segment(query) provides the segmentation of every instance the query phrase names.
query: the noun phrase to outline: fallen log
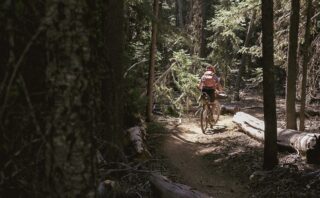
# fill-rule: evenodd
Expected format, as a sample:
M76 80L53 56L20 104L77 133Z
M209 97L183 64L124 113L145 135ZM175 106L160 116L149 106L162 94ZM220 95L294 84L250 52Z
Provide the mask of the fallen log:
M277 128L277 142L279 146L285 147L293 149L306 156L309 163L320 163L320 134L314 133L303 132L289 129L285 129ZM234 122L247 134L260 142L264 142L264 130L265 126L263 121L243 112L237 112L233 118L233 122Z
M152 197L157 198L210 198L210 196L199 191L195 190L189 186L177 183L175 183L171 181L167 178L161 175L157 174L152 174L150 178L150 182L153 195Z
M248 135L259 141L264 141L264 122L250 115L243 112L238 112L234 115L233 119L233 123L234 122Z
M305 110L305 114L307 117L314 116L320 116L320 111L319 109L314 107L315 108L310 107L306 107ZM301 114L300 113L300 110L296 112L297 115Z
M119 197L120 191L119 189L121 189L119 183L114 181L108 180L106 180L99 183L96 195L97 198L115 197Z
M98 186L95 198L121 198L125 197L128 198L137 197L136 193L133 191L129 189L127 185L122 185L124 184L117 181L109 180L104 180L106 181L101 181Z
M144 129L141 127L136 126L126 130L126 135L127 139L125 145L129 145L134 149L134 153L135 157L143 160L146 159L150 158L151 156L150 152L149 152L145 143L146 139L146 135Z

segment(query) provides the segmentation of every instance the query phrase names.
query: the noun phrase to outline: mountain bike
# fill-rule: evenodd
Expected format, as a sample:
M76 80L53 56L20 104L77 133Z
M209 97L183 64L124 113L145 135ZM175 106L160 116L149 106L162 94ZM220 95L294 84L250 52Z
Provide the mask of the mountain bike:
M201 128L203 133L205 134L209 127L212 128L217 122L219 118L220 114L220 110L221 106L218 100L216 99L215 98L214 102L210 102L210 98L208 94L204 92L203 92L200 99L201 106L200 117Z

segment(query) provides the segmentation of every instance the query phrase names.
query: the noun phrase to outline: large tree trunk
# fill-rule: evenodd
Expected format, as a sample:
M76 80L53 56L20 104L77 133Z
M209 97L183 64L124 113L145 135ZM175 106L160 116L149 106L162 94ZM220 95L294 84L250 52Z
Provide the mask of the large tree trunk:
M6 89L6 85L9 79L9 68L14 67L14 63L16 58L15 55L14 51L15 47L14 33L15 33L13 25L13 21L15 10L15 6L14 2L10 1L10 8L8 11L7 28L6 26L8 33L8 61L6 65L4 65L2 71L0 75L1 82L0 87L0 93L2 93L0 96L0 124L2 127L2 122L3 114L5 113L6 105L7 107L8 95L10 88L8 91L9 85L7 88L6 94L4 94Z
M207 195L191 188L191 187L182 184L176 183L175 183L171 181L165 177L160 175L153 174L150 179L151 186L153 193L153 197L156 198L207 198L211 197Z
M304 38L305 42L303 48L303 62L302 69L303 67L302 73L301 92L301 98L300 117L300 123L299 130L302 131L305 129L305 114L306 94L306 89L307 75L307 71L309 59L309 55L310 37L310 22L311 16L312 0L307 0L307 6L306 11L307 17L305 29L305 36Z
M291 0L291 7L290 24L289 41L289 45L287 73L286 99L286 127L289 129L297 129L295 104L296 94L296 89L297 67L297 52L298 36L299 22L300 0Z
M310 133L299 131L289 129L285 129L277 128L277 144L283 147L298 151L302 154L307 156L307 160L311 162L312 161L318 163L320 162L320 134L314 133ZM256 118L248 114L242 112L238 112L233 118L233 122L234 122L247 134L260 142L264 142L265 134L265 124L263 121ZM313 155L308 155L308 153L313 153Z
M83 23L80 19L84 18L84 3L77 0L69 0L67 1L47 1L48 17L53 20L48 23L47 39L48 59L47 75L48 87L48 111L47 122L45 128L45 136L46 150L45 163L47 183L48 189L43 189L48 197L71 197L88 196L89 190L94 188L93 178L94 164L92 157L92 137L90 131L90 126L84 120L91 120L87 116L84 102L86 97L86 85L89 79L85 74L87 70L86 48L89 48L88 37L88 33Z
M152 33L151 40L150 57L149 72L148 85L147 94L148 98L146 114L146 120L148 121L152 121L152 117L153 97L153 86L155 71L154 71L156 59L156 54L157 30L157 25L158 21L157 21L159 13L159 0L154 0L153 8L154 16L155 20L152 23Z
M276 144L277 138L276 107L275 102L274 76L274 58L273 51L274 53L273 38L273 0L263 0L262 3L262 47L263 79L263 87L264 109L265 129L266 133L264 135L265 140L264 151L264 161L263 165L264 169L271 169L275 167L278 163L277 154L277 148Z
M240 67L239 70L236 82L235 91L234 99L237 101L241 100L240 99L239 93L240 91L241 80L244 74L246 64L247 54L243 53L245 54L242 54ZM244 45L243 47L247 47L249 46L249 42L252 36L253 31L254 23L256 16L256 11L254 10L252 14L250 22L248 28L245 40Z
M105 40L105 48L102 55L104 57L104 70L105 72L102 81L102 100L106 111L104 111L103 120L105 118L106 128L101 135L104 140L111 142L121 147L121 142L124 135L123 130L123 89L123 78L124 70L123 63L124 55L123 57L124 41L123 42L124 34L124 5L123 0L108 0L103 4L104 8L104 31L105 35L103 35Z

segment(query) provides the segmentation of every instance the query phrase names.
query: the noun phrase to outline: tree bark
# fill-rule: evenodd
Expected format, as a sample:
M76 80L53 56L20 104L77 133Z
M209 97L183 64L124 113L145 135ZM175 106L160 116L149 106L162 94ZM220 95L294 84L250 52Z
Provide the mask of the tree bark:
M276 109L275 100L274 77L274 58L273 51L274 53L273 34L273 0L262 0L262 48L263 80L264 115L265 125L265 129L266 133L264 135L265 144L264 147L264 156L263 169L271 169L275 167L278 163L277 154L277 136Z
M287 75L286 98L286 128L291 129L297 129L296 117L295 112L296 112L295 108L296 90L297 67L297 52L298 36L299 22L300 0L291 0L291 9L290 22L289 41L288 58Z
M124 104L123 94L124 86L124 70L123 63L124 55L123 57L124 45L124 0L108 0L102 4L103 8L102 19L103 25L101 32L102 34L99 42L103 42L103 46L100 51L97 52L101 58L97 64L101 65L103 76L100 83L101 83L102 110L102 121L105 125L105 128L101 131L100 135L103 140L117 147L117 151L115 152L110 149L107 149L108 160L112 160L117 161L123 148L122 142L124 135L124 130L123 126L124 116L123 110Z
M87 49L89 48L88 33L85 26L81 20L85 15L83 2L75 0L66 0L64 1L46 1L48 13L47 47L48 53L48 65L46 69L48 92L46 104L48 113L46 117L45 134L44 135L46 149L44 159L47 183L46 184L47 189L42 190L49 197L71 197L88 196L89 190L94 188L93 177L94 164L92 154L93 141L89 131L92 129L85 121L90 120L84 104L87 89L84 85L88 84L88 79L85 73L87 70Z
M239 101L240 99L239 93L240 91L241 80L244 74L246 65L247 54L245 53L243 53L241 58L241 62L239 70L237 77L235 91L234 100ZM254 23L256 16L256 11L254 10L252 14L250 22L248 28L245 40L244 45L243 47L247 47L249 46L249 42L252 36Z
M312 0L307 0L307 4L306 13L307 14L306 18L305 35L304 40L305 40L303 48L303 62L302 69L303 67L302 73L301 92L301 98L300 117L300 122L299 129L300 131L304 131L305 127L305 114L306 94L306 89L307 75L307 71L309 59L309 49L308 51L310 44L310 26L311 16Z
M153 7L153 9L154 19L152 23L152 34L151 39L150 56L149 73L148 84L147 95L148 99L147 106L146 115L146 119L148 122L152 121L152 117L153 97L153 86L155 71L156 54L157 46L156 47L157 39L157 27L159 11L159 0L154 0Z
M0 89L0 93L4 93L8 79L9 79L9 68L13 67L15 62L16 57L15 59L14 48L15 46L13 21L15 10L14 2L11 1L10 10L8 16L9 14L7 21L8 41L8 49L9 47L8 61L6 66L4 66L3 72L0 76L1 78L3 74L3 80L1 79ZM6 94L1 94L0 99L0 124L2 127L2 120L4 112L5 112L8 95Z

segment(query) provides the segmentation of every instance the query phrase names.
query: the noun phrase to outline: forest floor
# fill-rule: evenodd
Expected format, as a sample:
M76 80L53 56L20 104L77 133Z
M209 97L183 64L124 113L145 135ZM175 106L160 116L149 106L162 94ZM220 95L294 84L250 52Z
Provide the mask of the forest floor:
M319 195L320 189L320 180L312 180L312 178L301 180L309 172L313 172L319 170L319 166L306 164L302 158L298 154L280 153L279 156L280 165L273 171L262 171L263 151L263 145L241 132L232 121L233 115L222 115L216 125L227 127L223 130L219 131L214 131L208 134L203 134L199 126L199 119L193 116L181 118L159 117L153 126L149 126L149 137L153 155L157 158L162 159L164 168L161 172L174 181L180 183L188 185L211 196L220 198L235 197L315 197ZM262 99L258 97L248 97L238 105L246 112L258 118L263 119ZM283 116L284 100L278 100L277 111L278 118ZM284 122L280 118L278 124L280 127Z
M179 182L183 183L215 197L248 197L248 187L247 182L248 178L245 172L249 173L247 167L256 167L260 165L254 162L262 160L254 159L257 155L253 155L249 161L249 156L244 157L243 155L261 150L261 146L258 142L252 141L249 137L242 133L237 132L236 126L232 122L232 116L221 116L220 121L216 124L227 126L226 130L221 132L208 135L203 134L196 119L182 119L182 123L178 125L169 122L166 126L169 134L162 141L159 148L160 153L168 160L169 167L173 170ZM239 166L241 160L242 167Z

